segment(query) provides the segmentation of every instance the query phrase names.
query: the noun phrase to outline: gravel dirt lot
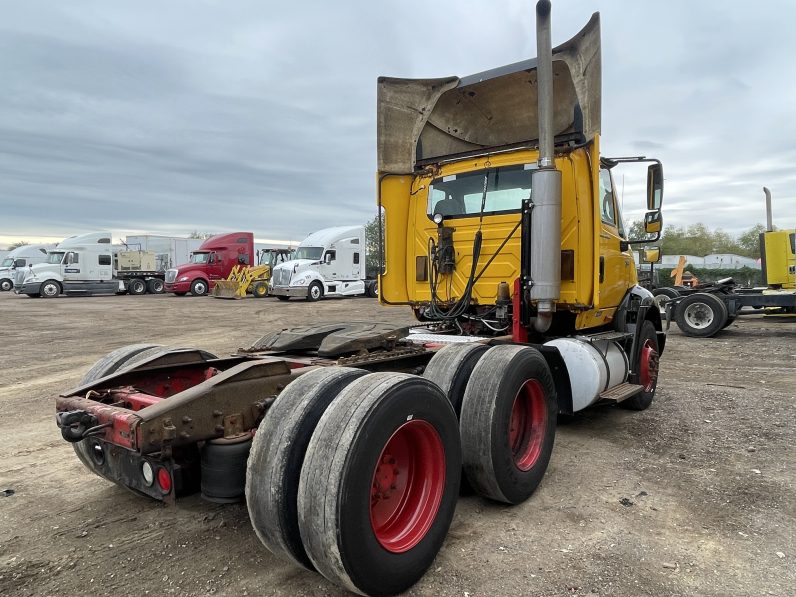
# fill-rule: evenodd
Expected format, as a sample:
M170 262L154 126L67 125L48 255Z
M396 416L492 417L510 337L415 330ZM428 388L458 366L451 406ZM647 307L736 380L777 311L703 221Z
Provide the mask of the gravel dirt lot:
M795 405L796 395L796 322L777 322L755 315L741 318L715 339L685 338L673 324L663 357L656 401L648 411L636 413L612 407L593 408L560 426L548 475L535 495L521 506L505 507L471 496L461 497L448 539L432 568L410 595L792 595L796 586ZM338 595L342 592L319 576L277 561L257 542L244 505L219 506L191 496L170 507L133 495L87 472L54 425L54 396L76 384L92 363L119 346L141 342L202 347L221 355L247 345L267 331L310 322L352 320L410 321L408 310L381 307L372 299L327 300L316 304L262 300L223 301L207 298L161 296L31 299L0 293L0 320L3 337L0 395L0 595L159 594L206 595Z

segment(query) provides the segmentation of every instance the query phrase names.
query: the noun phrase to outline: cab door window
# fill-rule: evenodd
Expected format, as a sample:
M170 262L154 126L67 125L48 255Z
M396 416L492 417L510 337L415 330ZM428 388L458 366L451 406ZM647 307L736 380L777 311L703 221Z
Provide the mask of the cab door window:
M599 179L599 206L601 213L601 217L602 221L613 226L617 225L617 217L615 203L614 191L609 169L601 168Z

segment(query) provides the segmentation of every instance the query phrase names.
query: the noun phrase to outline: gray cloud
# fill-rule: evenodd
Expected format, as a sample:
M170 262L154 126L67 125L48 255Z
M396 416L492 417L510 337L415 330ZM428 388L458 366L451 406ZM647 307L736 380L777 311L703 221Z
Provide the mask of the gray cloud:
M0 97L0 235L61 236L102 228L184 234L191 230L253 229L258 237L296 239L322 226L368 221L375 212L375 79L380 75L419 77L468 74L535 55L532 2L404 1L284 4L177 1L167 3L82 1L5 3L0 31L0 68L4 90ZM666 223L686 224L698 221L736 233L764 219L761 186L774 190L776 219L781 226L796 226L796 192L794 183L796 82L789 66L796 44L790 29L796 10L788 1L760 3L753 12L743 2L554 2L554 39L570 38L596 9L603 13L603 151L607 156L644 152L663 159L666 175ZM626 220L641 217L644 171L637 169L616 180L623 183Z

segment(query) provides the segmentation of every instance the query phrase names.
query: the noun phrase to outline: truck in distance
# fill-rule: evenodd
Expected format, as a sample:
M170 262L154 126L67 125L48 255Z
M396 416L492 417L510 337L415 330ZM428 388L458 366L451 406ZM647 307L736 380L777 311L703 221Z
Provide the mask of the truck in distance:
M234 266L248 266L255 262L255 253L254 236L252 232L234 232L213 236L205 240L196 250L191 253L189 261L167 270L165 274L165 291L181 296L189 293L194 296L203 296L209 293L217 281L226 280Z
M376 281L365 279L366 250L364 226L343 226L328 228L312 233L299 244L291 261L275 266L271 278L269 293L281 300L287 300L292 297L305 298L310 301L316 301L324 297L340 297L364 295L376 296Z
M744 307L756 309L763 308L770 314L780 314L789 316L796 313L796 228L774 230L770 190L763 186L767 222L766 229L759 236L761 264L765 287L759 288L745 288L740 286L731 278L722 279L713 284L699 284L691 288L658 288L659 299L665 296L667 300L661 301L667 314L667 320L674 319L682 333L692 337L711 337L731 325Z
M48 252L46 262L28 267L24 280L14 292L32 297L54 298L62 294L88 296L98 294L131 294L162 293L164 272L156 269L155 253L144 251L131 251L112 245L111 232L96 232L69 237Z
M423 575L443 545L453 517L463 473L476 494L502 504L520 504L535 492L546 472L554 444L557 413L571 414L603 401L639 411L652 405L658 382L658 361L666 340L651 293L638 286L629 240L623 231L611 170L627 162L648 164L646 233L660 233L663 178L661 163L643 158L606 159L600 155L601 57L598 13L575 37L552 50L549 0L536 6L538 58L469 77L419 80L381 78L378 82L378 206L385 211L383 261L379 290L381 303L406 305L428 324L426 333L374 322L309 325L268 334L232 357L216 358L205 351L133 345L113 351L88 371L81 385L56 398L57 424L83 464L97 475L155 499L169 501L192 490L221 501L245 497L252 524L260 542L283 560L319 573L345 589L365 595L393 595L405 591ZM310 263L325 262L323 254L314 253Z
M30 244L28 245L23 245L12 250L4 257L0 263L0 291L9 291L22 283L26 274L26 270L29 266L47 261L47 252L55 248L56 244Z

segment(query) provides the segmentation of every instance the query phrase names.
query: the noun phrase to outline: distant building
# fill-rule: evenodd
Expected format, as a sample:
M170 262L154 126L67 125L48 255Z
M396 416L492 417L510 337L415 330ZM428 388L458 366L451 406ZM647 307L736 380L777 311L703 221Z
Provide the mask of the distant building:
M757 259L731 254L711 254L704 257L704 263L703 267L711 269L739 269L745 267L760 270L761 266Z
M659 266L663 269L667 267L673 268L677 266L681 255L663 255ZM686 263L696 268L700 268L704 267L704 260L705 258L692 255L685 255Z
M734 254L711 254L704 257L685 255L687 267L702 271L698 276L700 282L707 282L714 281L721 276L731 274L709 274L703 270L739 270L748 268L743 275L740 271L732 276L739 284L747 286L754 286L761 283L759 274L753 273L748 270L761 271L760 260ZM662 286L671 285L670 273L679 263L680 255L663 255L660 263L654 264L653 283ZM639 251L633 251L637 267L641 275L648 277L649 264L640 264L639 259Z
M740 269L745 267L753 269L760 270L761 266L759 260L734 254L711 254L704 257L689 255L685 255L686 260L686 264L698 269ZM673 269L679 264L680 255L663 255L659 264L655 264L655 269L665 270L666 268ZM633 251L637 266L640 266L638 251Z

